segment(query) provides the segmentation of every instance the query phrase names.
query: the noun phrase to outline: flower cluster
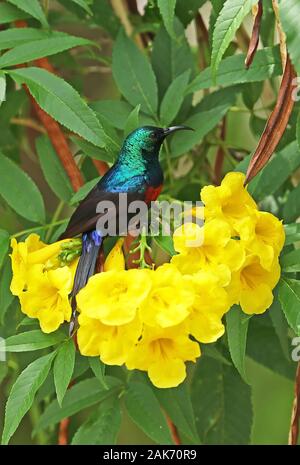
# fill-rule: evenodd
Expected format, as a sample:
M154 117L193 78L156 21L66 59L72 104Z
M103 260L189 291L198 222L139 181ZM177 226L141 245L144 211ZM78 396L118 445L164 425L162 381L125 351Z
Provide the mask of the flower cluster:
M250 314L263 312L271 305L273 298L272 291L278 281L280 274L278 257L284 242L284 233L282 223L270 213L260 212L256 204L244 186L244 175L240 173L229 173L219 187L209 186L202 188L201 198L205 206L205 224L201 227L195 223L187 223L176 230L173 237L176 253L169 262L154 269L126 269L122 248L122 240L119 240L106 259L103 273L95 274L77 296L79 329L77 334L78 346L81 353L87 356L99 356L103 362L109 365L125 365L129 370L136 369L146 371L155 387L166 388L176 386L186 378L186 361L195 361L200 355L200 343L213 343L224 334L222 318L233 304L239 304L244 312ZM25 242L17 244L14 240L12 257L13 273L12 292L19 296L23 313L39 319L42 330L46 332L54 331L64 321L69 321L71 311L68 297L71 290L76 262L65 263L57 259L60 250L71 245L57 243L47 246L32 234Z
M43 243L37 234L30 234L24 242L17 242L14 237L11 242L12 251L11 258L13 275L10 288L12 294L18 296L21 306L22 312L29 317L38 319L43 332L48 333L55 331L65 321L70 321L71 312L71 308L69 300L69 295L72 289L73 282L78 259L74 259L78 253L78 240L67 240L56 242L50 245Z

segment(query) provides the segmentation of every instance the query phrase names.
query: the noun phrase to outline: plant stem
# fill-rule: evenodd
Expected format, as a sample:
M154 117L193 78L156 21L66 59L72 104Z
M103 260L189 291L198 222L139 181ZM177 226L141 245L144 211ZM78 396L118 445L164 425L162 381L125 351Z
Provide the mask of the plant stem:
M68 221L68 218L66 218L55 222L40 226L38 226L24 230L21 231L15 234L11 235L11 238L15 238L34 232L38 230L45 230L58 225L62 224L67 221Z
M46 242L50 239L51 235L53 230L54 224L58 220L63 209L65 204L64 201L60 201L53 215L51 223L51 227L48 230L45 238Z

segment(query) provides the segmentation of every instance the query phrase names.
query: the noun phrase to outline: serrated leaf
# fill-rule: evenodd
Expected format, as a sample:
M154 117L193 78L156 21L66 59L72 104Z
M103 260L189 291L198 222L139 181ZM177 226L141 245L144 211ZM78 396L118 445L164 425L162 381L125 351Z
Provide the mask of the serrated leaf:
M176 0L167 0L169 1L161 0L157 0L157 2L164 24L166 29L172 38L176 38L174 30L174 20L175 12Z
M271 48L265 48L256 52L252 65L248 70L244 67L245 56L244 54L240 54L228 57L221 61L218 69L217 82L218 85L227 86L241 83L263 81L271 77L274 77L282 74L281 58L278 47ZM186 90L186 94L192 93L202 89L206 89L212 87L213 85L211 73L211 68L207 68L199 73L195 79L189 84Z
M93 159L95 159L105 161L109 163L113 163L114 159L111 153L102 149L99 148L89 142L85 140L73 137L71 137L72 140L79 148L84 154Z
M54 381L56 390L57 398L60 407L68 387L71 380L74 369L75 357L75 345L73 339L68 339L64 344L59 347L54 363Z
M176 36L176 40L173 40L167 32L165 28L163 27L158 31L153 42L152 60L152 64L157 80L160 100L162 99L168 88L175 78L187 70L194 68L194 59L185 35L185 30L181 23L175 18L174 24L174 28Z
M0 68L4 68L32 61L39 58L53 55L78 46L86 45L90 45L93 43L86 39L65 34L54 35L44 39L42 38L34 41L26 42L16 46L2 55L0 58Z
M93 179L85 184L75 193L70 202L71 205L73 205L79 202L85 198L86 196L99 181L99 180L98 176L97 178Z
M286 36L287 46L289 54L294 65L298 73L300 73L300 61L299 38L299 25L298 20L300 13L300 3L296 0L281 0L279 3L279 13L282 27Z
M125 124L124 131L124 135L125 137L135 129L139 126L139 120L140 104L138 104L131 112L128 116L128 117Z
M119 400L114 398L112 402L106 402L102 403L99 409L91 415L89 419L81 425L74 435L72 441L71 445L115 445L121 424L121 414Z
M151 388L147 385L141 382L131 382L129 385L125 395L125 403L128 414L136 425L155 442L159 444L173 444L169 429L158 402Z
M174 120L178 113L183 102L184 98L184 94L189 78L190 74L190 70L188 70L183 73L175 78L175 79L170 85L165 94L161 104L160 111L160 121L163 126L168 126Z
M43 69L34 67L29 67L8 72L17 83L27 85L31 93L42 109L48 113L56 120L72 131L98 146L102 147L105 145L104 140L104 132L98 120L93 112L72 86L62 79Z
M43 199L40 192L35 184L29 176L17 165L12 161L0 153L0 194L10 207L16 211L20 215L31 221L43 223L45 219L45 212Z
M56 353L51 353L40 358L29 364L19 376L13 386L10 392L6 407L4 428L2 438L2 444L8 444L9 440L16 430L20 422L26 413L30 408L33 402L36 393L45 380L51 367L52 361Z
M99 357L90 357L88 358L90 367L96 377L100 382L104 389L108 389L105 376L105 364L101 361Z
M3 50L15 47L21 44L28 42L37 41L41 39L46 39L50 37L58 37L66 35L61 32L54 31L50 33L47 31L39 29L27 27L25 28L16 28L12 27L5 30L0 31L0 50Z
M43 349L57 344L63 341L66 337L63 333L59 332L55 332L51 334L46 334L39 330L33 330L22 333L8 337L5 341L5 347L7 352L23 352Z
M10 239L9 233L7 231L0 229L0 270L2 266L5 258L8 251Z
M65 172L63 167L50 141L47 136L41 136L36 139L36 148L43 173L47 182L55 194L63 201L68 202L73 194L73 190L68 177Z
M215 77L218 69L219 64L224 54L230 43L234 39L236 31L237 31L246 15L250 12L252 7L259 1L257 0L226 0L215 24L213 35L211 62L211 68L213 77Z
M114 45L112 65L113 76L120 91L130 103L134 106L141 104L141 109L147 113L155 116L158 102L156 78L149 62L146 57L137 47L125 34L123 30L121 30Z
M28 18L28 14L18 8L17 8L12 5L2 2L1 1L0 8L0 24L3 24L19 20Z
M61 408L56 400L53 400L47 407L41 416L34 430L34 434L39 431L57 423L64 418L69 417L82 410L105 400L119 392L122 386L121 382L115 378L107 377L107 381L109 388L109 390L102 389L97 378L87 379L79 382L67 391L62 403Z
M244 383L234 367L223 364L209 357L204 357L199 360L194 374L191 388L192 398L196 419L196 424L201 441L205 444L248 444L250 440L252 421L251 391L248 385Z
M194 444L199 444L199 439L195 423L194 413L189 389L187 383L183 383L179 386L171 389L155 389L155 394L163 408L166 412L179 431L185 436Z
M282 309L289 324L296 334L300 336L300 281L293 279L288 279L283 276L279 282L278 289L278 297L280 301Z
M230 310L226 315L226 329L229 349L232 360L234 364L240 375L247 384L248 382L245 367L245 362L246 348L248 327L250 316L244 314L239 306L235 305Z
M10 3L14 5L39 21L45 28L49 27L47 19L43 10L38 0L32 0L25 2L27 1L21 0L6 0Z

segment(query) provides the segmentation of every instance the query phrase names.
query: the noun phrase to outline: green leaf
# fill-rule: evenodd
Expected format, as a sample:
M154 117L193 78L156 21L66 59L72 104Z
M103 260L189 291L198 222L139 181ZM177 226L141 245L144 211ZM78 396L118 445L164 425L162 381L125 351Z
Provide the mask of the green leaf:
M142 382L131 382L125 395L125 403L128 414L136 425L142 430L154 441L159 444L173 444L169 429L160 407L159 403L150 387Z
M152 60L152 64L157 80L159 91L159 96L161 100L168 88L175 78L189 69L194 69L194 59L189 46L185 35L185 31L181 23L175 18L174 24L174 28L176 36L176 40L173 40L163 26L156 35L153 43Z
M0 75L0 106L6 99L6 79L5 75L1 74Z
M138 104L131 112L128 117L126 123L125 122L124 135L125 137L139 126L139 120L140 104Z
M170 256L176 255L176 251L175 251L172 237L159 235L160 236L153 236L152 238L157 245Z
M234 305L226 315L226 327L228 343L231 358L236 368L243 379L247 384L248 382L245 367L245 360L247 337L248 327L250 316L244 314L239 306Z
M290 361L290 342L288 338L288 331L289 329L280 304L278 297L277 287L274 293L274 299L272 304L268 312L274 328L282 349L282 351L286 359L286 360Z
M14 5L39 21L45 28L49 27L47 19L43 10L38 0L32 0L25 2L27 1L21 0L6 0L10 3Z
M0 58L0 68L4 68L32 61L39 58L53 55L78 46L86 45L90 45L93 43L86 39L65 34L52 34L54 35L44 39L40 39L30 42L21 43L5 53Z
M187 383L183 383L179 386L171 389L155 389L155 394L163 408L166 412L179 431L181 433L185 436L194 444L199 444L199 438L195 423L194 413L189 390Z
M176 12L176 17L181 21L184 26L187 26L194 18L198 11L206 2L206 0L177 0L176 5L175 14Z
M172 38L176 39L175 33L174 30L174 18L175 12L176 0L167 0L169 1L161 0L157 0L157 2L164 24L166 29Z
M11 22L22 19L24 19L28 18L28 14L13 6L3 2L1 2L0 7L0 24L3 24Z
M89 15L92 15L93 13L91 9L88 4L88 1L86 0L72 0L73 2L74 3L75 3L85 10Z
M17 83L27 85L32 95L44 111L50 114L56 120L72 131L98 146L104 147L104 132L98 120L93 112L72 86L62 79L43 69L34 67L29 67L8 72Z
M4 323L4 319L6 312L13 301L14 297L10 291L10 285L12 277L12 273L11 264L10 260L7 259L4 263L3 269L1 270L0 289L0 324Z
M152 116L156 114L158 100L157 93L157 83L151 66L146 57L137 47L125 34L123 30L121 30L114 45L112 65L113 76L120 91L130 103L134 106L141 104L141 109Z
M248 329L247 348L247 356L254 360L254 361L275 372L289 379L294 379L296 366L294 362L291 362L290 357L287 359L282 349L282 344L279 343L278 337L271 322L268 314L265 314L258 317L251 318ZM290 348L290 341L286 336L286 342Z
M178 113L183 102L184 98L184 94L189 78L190 74L190 70L188 70L183 73L175 78L175 79L170 85L165 94L161 104L160 111L160 119L162 126L168 126L174 120Z
M296 220L300 215L300 184L295 188L288 194L287 199L284 205L283 210L283 216L284 222L289 223Z
M84 154L93 159L95 159L105 161L109 163L113 163L114 159L111 153L97 147L93 144L82 139L71 137L72 140L79 148Z
M58 402L61 407L62 402L68 387L71 380L74 369L75 359L75 345L73 339L69 339L59 347L54 363L54 380Z
M262 200L268 195L274 194L300 165L300 152L295 141L285 147L280 151L274 154L268 163L249 185L249 191L254 198L258 201Z
M285 232L286 238L285 242L285 246L289 245L295 242L300 241L300 223L294 223L292 224L284 225Z
M133 108L129 103L121 100L99 100L90 104L90 106L95 112L97 114L104 118L114 127L118 129L124 129L127 119Z
M291 327L297 335L300 335L300 281L293 279L288 279L284 277L280 281L278 287L278 295L283 311L288 322Z
M6 377L8 373L8 366L6 362L0 361L0 386L1 384Z
M44 30L33 28L28 27L24 28L16 28L10 27L12 28L0 31L0 50L4 50L29 42L37 41L41 39L46 39L50 37L54 37L65 36L65 34L61 32L54 32L48 33L50 32Z
M101 361L99 357L90 357L88 358L90 367L96 377L100 382L102 386L106 389L108 389L105 376L105 364Z
M20 422L31 406L33 402L36 393L45 380L49 372L55 353L51 353L39 358L27 366L17 379L12 388L6 405L4 431L3 429L2 444L8 444L9 440L16 430Z
M101 402L114 395L121 390L122 384L115 378L107 377L107 382L110 390L106 390L101 387L98 380L94 378L90 379L86 379L75 384L72 388L68 389L62 403L61 408L56 400L53 400L46 408L39 420L33 433L35 433L59 422L64 418L69 417L86 408Z
M95 187L95 186L99 180L98 176L97 178L93 179L82 186L74 195L71 200L71 205L73 205L83 200L93 187Z
M68 202L73 194L73 190L68 177L66 174L64 169L50 141L47 136L40 136L36 141L36 148L43 173L47 182L55 194L63 201Z
M243 382L236 370L231 366L225 365L209 357L203 356L197 364L196 370L194 374L191 388L192 398L196 419L196 424L201 441L205 444L224 444L228 445L233 444L248 444L250 441L252 418L251 391L249 386Z
M226 0L222 9L216 21L213 36L212 49L211 62L212 76L216 76L219 64L224 54L230 43L234 39L236 31L237 31L246 15L250 12L252 7L256 4L258 0Z
M237 92L239 91L239 87L232 87L232 89L220 90L204 98L199 105L194 108L195 114L193 114L182 124L184 124L194 129L194 131L186 131L183 135L178 133L172 137L171 146L171 152L173 158L181 155L191 149L195 145L200 143L204 136L210 132L219 122L227 112L229 108L233 105L236 99Z
M12 208L20 215L31 221L36 222L43 223L45 219L45 213L43 199L40 192L35 184L32 180L20 167L0 153L0 194L7 203Z
M114 398L112 402L104 402L97 411L93 413L89 419L81 425L74 435L72 441L71 445L116 445L117 438L121 425L121 414L119 400Z
M300 15L300 3L296 0L281 0L279 3L279 13L282 26L286 36L287 46L289 54L293 63L298 74L300 73L300 61L299 38L299 24L298 20Z
M63 333L59 332L55 332L50 334L46 334L39 330L33 330L22 333L8 337L5 342L6 352L23 352L43 349L57 344L63 341L66 337Z
M0 270L2 266L5 258L8 251L10 241L10 237L8 232L0 229Z
M292 272L292 273L300 271L300 249L296 249L286 254L282 255L280 261L282 269L285 272Z
M250 68L247 70L244 65L245 55L243 54L234 55L224 59L220 63L217 78L217 84L223 86L227 86L241 83L263 81L281 74L282 70L280 55L278 46L271 48L265 48L256 52L253 62ZM199 73L195 79L189 84L186 90L186 94L195 92L202 89L206 89L213 86L212 77L210 68L207 68Z

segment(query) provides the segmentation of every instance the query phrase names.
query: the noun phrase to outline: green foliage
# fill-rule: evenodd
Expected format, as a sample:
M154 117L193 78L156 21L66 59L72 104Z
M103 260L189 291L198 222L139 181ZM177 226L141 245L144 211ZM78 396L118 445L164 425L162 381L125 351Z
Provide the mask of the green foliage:
M226 328L228 341L228 345L231 357L232 360L239 373L245 382L247 382L247 378L245 368L245 361L246 349L247 335L249 320L249 316L242 313L239 306L233 306L229 312L226 316Z
M11 336L5 340L5 348L7 352L21 352L37 350L46 348L57 344L65 338L64 334L60 332L56 332L52 334L45 334L38 330L34 330Z
M279 0L279 10L280 18L284 32L285 32L289 52L293 63L298 73L299 73L300 69L299 62L300 58L299 43L299 34L298 23L297 19L299 18L300 10L300 4L295 0Z
M201 441L205 444L248 444L250 441L250 436L252 419L251 391L249 386L243 382L236 370L232 367L224 364L212 358L204 356L197 364L197 368L194 374L192 385L192 399L194 408L197 413L196 418L196 424Z
M132 381L129 385L128 389L125 395L125 403L128 413L131 418L151 439L160 444L172 444L172 439L165 419L162 412L161 412L159 404L151 388L147 385L141 382Z
M73 375L75 360L75 345L73 340L69 339L59 347L54 363L54 381L56 390L57 398L59 405L61 406L65 394Z
M17 165L9 159L0 153L0 162L1 166L0 177L0 194L10 207L16 211L20 215L31 221L43 223L45 218L45 211L43 199L36 185L28 175Z

